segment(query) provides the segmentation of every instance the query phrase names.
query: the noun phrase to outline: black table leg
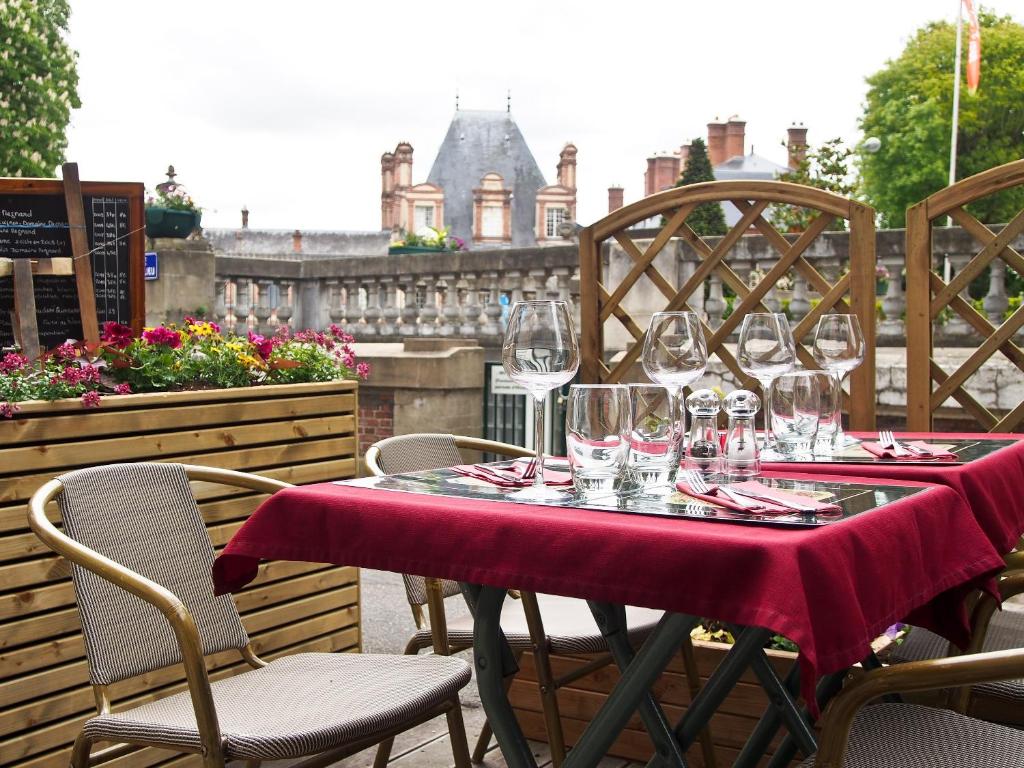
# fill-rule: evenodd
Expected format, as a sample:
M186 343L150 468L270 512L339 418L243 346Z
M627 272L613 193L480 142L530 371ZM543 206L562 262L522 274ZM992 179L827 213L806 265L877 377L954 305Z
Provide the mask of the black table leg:
M639 714L650 737L656 748L656 758L652 758L652 763L683 768L687 765L684 754L676 740L668 720L653 694L648 690L639 707ZM601 602L587 601L616 664L621 671L625 670L636 656L628 639L628 629L624 606ZM697 617L692 617L694 626L697 621Z
M734 763L734 766L754 765L762 758L782 723L781 712L773 705L769 704ZM786 677L784 684L790 696L798 696L800 675L799 664L794 662Z

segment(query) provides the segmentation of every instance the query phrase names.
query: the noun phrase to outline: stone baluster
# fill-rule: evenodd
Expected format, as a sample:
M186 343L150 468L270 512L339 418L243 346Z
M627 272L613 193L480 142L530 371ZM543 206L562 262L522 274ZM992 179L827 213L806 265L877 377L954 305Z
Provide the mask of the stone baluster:
M566 266L552 268L551 272L555 279L555 288L552 298L566 302L572 309L572 303L570 293L570 281L573 268Z
M328 296L328 315L332 324L343 326L345 319L345 312L343 302L343 292L341 283L337 280L327 280Z
M777 295L776 286L772 285L766 293L762 301L766 308L771 312L782 312L782 305ZM762 272L766 273L774 266L774 262L756 264Z
M953 339L963 339L972 335L973 330L956 310L951 310L952 316L946 324L944 330L944 335ZM970 260L971 254L949 254L950 261L953 268L952 274L957 275ZM958 295L966 302L971 303L967 285Z
M484 318L484 323L481 329L482 336L490 337L496 337L502 334L501 322L502 308L500 302L500 292L498 274L495 270L483 273L483 279L487 287L488 296L483 310Z
M360 306L360 292L358 279L354 277L344 278L343 283L345 290L346 305L345 316L345 330L350 334L354 336L358 334L361 330L360 321L362 313Z
M461 321L458 331L459 335L468 338L473 338L479 333L480 325L481 306L479 302L480 292L477 286L477 276L473 273L464 273L463 278L466 288Z
M983 300L983 308L986 315L992 324L997 326L1002 325L1005 313L1009 306L1005 280L1006 270L1006 263L1000 258L996 258L990 263L989 286L988 291Z
M439 275L438 292L440 296L440 305L439 316L440 324L437 329L437 335L444 337L452 336L455 332L455 324L458 320L460 309L458 305L458 294L455 276L452 272Z
M235 300L234 304L235 330L236 334L245 336L250 327L249 322L249 317L251 309L251 290L252 283L250 279L246 278L238 278L235 282Z
M795 328L811 309L811 303L808 296L808 284L806 279L798 273L793 275L793 288L789 306L791 326ZM796 343L801 343L802 339L795 339Z
M683 285L693 276L697 269L699 262L680 249L679 254L679 286ZM690 309L703 318L705 317L705 285L702 281L694 290L687 299Z
M227 280L223 278L215 278L215 300L212 314L214 322L226 328L226 322L228 311L228 305L226 293L228 286Z
M381 319L379 330L379 336L394 336L398 333L397 324L400 312L397 302L397 290L396 281L393 276L382 276L380 280L382 296Z
M888 282L885 295L882 301L882 308L885 319L878 324L878 335L882 339L900 344L905 343L905 322L903 318L906 308L906 299L903 287L902 271L904 264L904 258L900 255L884 257L880 260L889 272Z
M379 331L378 322L381 315L379 283L377 278L364 278L362 282L366 298L366 304L363 314L365 323L361 328L361 334L365 337L377 336Z
M294 316L294 296L295 284L291 281L281 281L279 284L279 297L276 312L277 318L281 325L291 326L291 321Z
M438 315L436 279L433 275L424 275L420 281L423 286L423 301L420 311L419 335L430 337L438 335L437 319Z
M271 335L272 331L269 323L273 310L270 299L270 291L271 281L267 280L259 280L257 283L257 300L254 308L255 320L255 324L258 332L266 336Z
M714 272L709 279L710 284L709 286L708 297L704 305L704 309L707 315L707 321L712 329L716 329L721 326L726 305L724 298L721 278Z
M510 306L525 299L522 271L513 268L505 273L503 282L507 293L509 294L509 300Z
M404 295L404 303L400 313L401 323L398 329L399 336L413 336L417 334L417 320L419 313L417 302L417 283L416 278L410 275L401 275L398 280Z

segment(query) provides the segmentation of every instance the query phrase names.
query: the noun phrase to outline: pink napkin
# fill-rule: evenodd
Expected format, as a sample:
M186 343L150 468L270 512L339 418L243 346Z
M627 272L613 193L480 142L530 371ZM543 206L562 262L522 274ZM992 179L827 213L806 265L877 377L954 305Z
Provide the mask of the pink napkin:
M865 441L860 444L864 449L876 457L889 459L923 461L958 461L959 457L955 454L920 441L903 441L900 445L917 447L928 454L926 455L908 451L908 455L898 455L890 448L883 448L879 443Z
M535 460L516 461L512 466L505 465L481 464L459 465L451 467L453 471L460 475L480 480L496 486L512 488L529 486L533 483L535 472ZM545 468L545 484L555 486L566 486L572 484L571 473Z
M791 503L813 508L815 512L823 514L841 512L841 508L836 504L820 502L806 496L770 487L754 481L730 484L730 488L741 490L748 490L781 502L777 505L768 500L743 497L758 508L744 508L723 494L719 494L717 485L709 484L709 494L698 494L690 489L683 481L678 481L676 488L689 496L709 502L721 507L735 511L762 514L793 514L795 510L786 504Z

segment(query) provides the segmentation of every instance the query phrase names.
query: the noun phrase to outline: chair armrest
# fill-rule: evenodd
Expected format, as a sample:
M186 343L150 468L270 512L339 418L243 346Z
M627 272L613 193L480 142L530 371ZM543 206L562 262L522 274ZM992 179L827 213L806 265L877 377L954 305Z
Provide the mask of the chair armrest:
M849 684L829 705L824 715L822 735L815 764L816 768L841 768L842 762L854 716L861 707L872 700L889 693L929 690L1024 677L1024 649L1014 649L923 661L909 662L873 670Z
M457 447L468 450L499 454L519 458L536 456L536 452L522 447L506 443L479 438L462 436L454 436Z

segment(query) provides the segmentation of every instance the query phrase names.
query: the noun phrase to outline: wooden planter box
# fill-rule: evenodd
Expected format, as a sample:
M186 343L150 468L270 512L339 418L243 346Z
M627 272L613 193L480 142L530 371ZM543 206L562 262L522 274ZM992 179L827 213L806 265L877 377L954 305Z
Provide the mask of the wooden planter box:
M767 697L752 672L747 671L711 720L711 729L719 768L730 766L768 705ZM574 745L619 678L617 668L609 665L560 689L558 695L559 710L567 744ZM517 717L527 738L543 742L547 740L532 654L526 653L521 660L521 671L513 683L510 696ZM673 724L683 715L690 699L689 690L682 666L681 657L677 655L653 689ZM634 716L609 751L612 755L643 763L653 756L654 750L638 716ZM694 640L694 650L702 685L713 672L731 646ZM556 676L569 672L593 658L552 656L551 661ZM784 676L796 659L796 653L769 650L768 656L780 676ZM703 768L704 761L698 742L687 751L687 758L692 768Z
M0 764L35 768L66 766L71 742L85 719L95 713L67 563L51 554L27 528L25 500L46 480L74 468L108 462L143 460L176 461L249 471L294 483L311 483L355 476L357 460L357 386L354 381L207 391L105 397L100 409L84 411L79 400L24 404L14 420L0 419ZM261 565L259 578L235 599L257 653L266 658L299 651L358 651L360 642L358 569L296 562L272 562ZM264 496L198 482L195 488L214 546L222 547ZM180 665L110 686L115 702L136 703L184 688ZM235 651L210 656L208 665L215 679L245 668ZM105 765L148 766L168 759L168 752L147 749ZM162 765L199 765L194 755Z

